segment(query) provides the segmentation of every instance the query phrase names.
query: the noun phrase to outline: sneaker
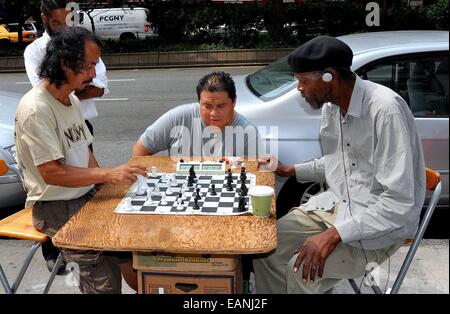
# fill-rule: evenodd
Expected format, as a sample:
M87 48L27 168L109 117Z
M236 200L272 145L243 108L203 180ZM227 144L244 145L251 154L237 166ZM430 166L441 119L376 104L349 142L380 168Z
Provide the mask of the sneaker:
M56 263L56 259L48 259L50 260L46 260L47 268L50 271L48 272L52 272L53 269ZM62 261L57 272L57 275L63 275L65 272L66 265L65 261Z

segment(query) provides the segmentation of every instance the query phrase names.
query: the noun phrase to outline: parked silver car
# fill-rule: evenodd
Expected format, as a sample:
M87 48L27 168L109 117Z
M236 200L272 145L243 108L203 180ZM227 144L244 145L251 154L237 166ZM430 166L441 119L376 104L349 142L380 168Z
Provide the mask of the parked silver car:
M14 141L14 128L15 112L22 95L16 93L4 92L0 92L0 160L4 161L8 167L8 172L0 177L0 208L13 206L23 204L25 200L26 196L22 183L20 170L16 162L16 151Z
M448 207L449 139L449 104L448 100L449 88L448 76L449 66L449 31L399 31L356 34L339 37L351 47L354 53L352 69L361 77L389 87L401 95L409 104L414 115L423 143L426 166L439 171L442 176L443 186L440 202L441 207ZM234 77L237 87L237 110L258 126L278 126L278 134L267 133L264 137L268 141L276 141L278 145L278 155L281 162L287 164L297 163L321 157L321 149L319 140L320 110L313 110L296 89L297 81L291 73L285 57L262 69L253 74ZM298 206L302 196L304 200L319 189L320 185L300 184L293 178L288 180L277 178L277 212L282 213L293 206Z

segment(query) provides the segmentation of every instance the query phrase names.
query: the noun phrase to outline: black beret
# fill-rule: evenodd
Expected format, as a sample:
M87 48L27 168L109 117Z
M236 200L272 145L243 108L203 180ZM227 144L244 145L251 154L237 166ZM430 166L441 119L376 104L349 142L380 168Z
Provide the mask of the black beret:
M318 36L302 45L291 53L288 57L288 62L292 71L296 73L315 71L321 71L329 67L350 69L352 63L353 53L350 47L342 41L330 36Z

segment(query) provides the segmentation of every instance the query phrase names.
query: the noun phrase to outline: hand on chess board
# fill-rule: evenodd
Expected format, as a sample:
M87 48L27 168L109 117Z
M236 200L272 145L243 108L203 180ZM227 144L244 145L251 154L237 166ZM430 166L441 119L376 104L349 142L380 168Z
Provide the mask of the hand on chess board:
M105 182L115 184L131 184L135 182L137 178L137 175L141 175L147 178L146 166L138 164L134 165L124 164L113 168L104 168L105 172Z

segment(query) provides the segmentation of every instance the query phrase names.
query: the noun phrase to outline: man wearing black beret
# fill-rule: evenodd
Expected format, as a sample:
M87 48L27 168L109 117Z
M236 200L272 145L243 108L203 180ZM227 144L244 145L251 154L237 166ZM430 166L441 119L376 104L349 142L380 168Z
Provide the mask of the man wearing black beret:
M322 109L320 133L323 157L309 162L288 166L278 163L276 173L281 176L295 176L298 182L327 182L328 190L310 198L308 203L294 208L277 222L278 246L275 251L254 260L257 293L329 293L340 280L365 276L374 265L383 263L408 239L413 237L418 227L420 213L425 197L425 169L421 143L413 116L404 100L397 94L388 88L360 78L351 71L353 52L347 44L333 37L319 36L304 44L289 55L288 62L298 82L297 89L313 108ZM260 165L268 162L260 160Z

